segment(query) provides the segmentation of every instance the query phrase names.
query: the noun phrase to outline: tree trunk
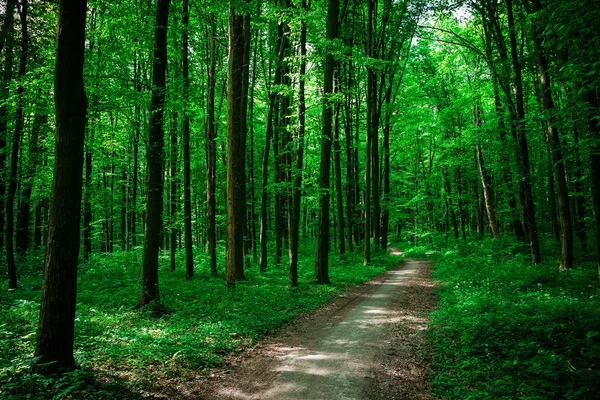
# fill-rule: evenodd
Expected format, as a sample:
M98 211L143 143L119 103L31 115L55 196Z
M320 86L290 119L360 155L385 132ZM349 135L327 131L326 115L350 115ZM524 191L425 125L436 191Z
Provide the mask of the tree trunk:
M229 48L227 98L228 113L227 126L227 231L226 270L225 276L228 288L234 288L237 280L243 280L244 255L243 251L245 216L245 185L246 181L245 172L245 136L242 119L246 117L244 107L243 91L244 83L244 55L245 41L244 16L237 13L232 0L229 12Z
M276 113L277 94L275 90L282 80L282 66L288 43L287 38L280 34L277 42L278 50L275 73L273 80L273 87L269 95L269 104L265 137L265 144L262 162L261 184L262 186L261 193L260 238L260 258L259 263L261 272L266 271L268 259L267 249L268 235L268 194L267 190L269 157L274 128L274 124L273 120Z
M335 60L331 49L328 49L325 59L322 122L322 132L320 166L319 181L319 213L317 254L315 268L315 279L318 284L330 284L328 270L329 238L329 215L330 193L330 172L332 137L332 125L333 113L335 106L335 101L333 98L333 85L335 64ZM337 38L338 26L339 0L328 0L327 21L327 38L330 43Z
M189 75L189 7L188 0L183 0L183 7L182 56L183 91L184 101L183 130L183 146L184 168L184 183L183 187L184 193L184 239L186 271L186 279L191 279L194 273L193 254L191 216L191 166L190 143L190 120L189 111L187 107L189 100L189 86L190 82ZM214 25L213 15L211 15L211 25ZM211 36L212 47L214 47L214 43ZM215 64L210 64L213 68Z
M6 9L2 33L5 49L3 74L2 79L2 84L0 88L0 186L0 199L5 199L6 191L6 169L7 151L6 147L8 134L7 130L8 126L8 102L10 83L12 79L13 67L14 16L15 0L7 0L6 5ZM5 201L0 200L0 250L5 242L5 214L6 210L5 205Z
M214 12L211 12L210 55L208 79L207 118L207 123L206 158L207 166L206 170L207 176L207 230L210 265L211 276L217 276L216 243L216 199L215 195L216 187L216 138L215 115L215 97L216 75L216 36L215 17Z
M548 142L554 166L555 177L558 201L561 232L561 262L559 268L561 270L573 268L573 231L568 189L567 184L565 166L563 160L559 134L555 119L555 113L553 100L550 83L550 77L548 71L548 60L543 52L540 34L540 30L536 26L534 21L530 19L535 49L542 88L542 97L547 126L547 132ZM531 0L533 7L532 11L536 13L541 10L541 4L540 0Z
M17 219L16 246L16 250L20 255L24 255L29 247L29 231L31 208L30 204L33 186L33 182L36 172L39 159L39 149L40 133L43 127L47 125L48 118L42 107L38 104L31 131L29 142L29 160L28 160L25 174L21 178L21 182L22 192Z
M290 205L289 220L289 282L290 286L294 287L298 286L298 256L299 234L301 199L303 158L304 152L305 116L306 109L305 94L306 54L307 30L306 21L302 20L301 23L300 46L300 69L298 99L298 129L296 139L296 157L293 175L292 204ZM302 6L305 11L307 6L306 0L302 0Z
M15 127L12 143L9 184L6 202L6 248L7 266L9 281L9 289L17 289L16 266L14 256L14 205L17 188L18 160L19 156L19 146L24 127L24 113L23 108L24 104L23 93L24 93L23 78L26 72L26 66L28 54L28 30L27 23L28 1L24 0L19 11L21 23L21 53L18 74L21 82L17 88L18 97L17 104Z
M86 115L86 98L83 82L83 70L87 1L73 0L61 0L59 4L58 28L54 82L54 93L56 116L55 166L50 204L49 233L46 251L45 276L43 288L35 354L34 372L48 374L76 368L73 352L78 257L80 240L80 212L82 193L82 179L83 157Z
M342 178L340 154L341 150L339 140L339 116L340 106L339 102L336 102L334 119L333 138L333 153L335 178L336 200L337 220L336 220L339 254L345 254L345 242L344 223L343 200ZM339 80L337 84L339 85Z
M157 0L154 40L155 46L153 55L152 96L150 110L150 122L147 152L147 182L146 205L144 232L144 244L142 260L142 288L137 307L142 307L153 301L159 302L158 260L162 226L163 196L164 184L163 180L164 134L163 124L165 99L167 55L167 31L170 0Z
M178 186L177 182L178 160L178 132L177 125L178 113L172 114L173 124L170 137L171 141L171 151L170 158L171 166L170 175L171 183L169 204L170 202L170 225L169 229L170 237L170 267L171 271L175 271L176 267L176 259L177 237L178 233L177 224L177 198ZM186 100L183 104L187 104Z
M527 141L527 134L525 124L525 114L523 94L522 73L517 46L512 5L512 0L506 0L512 63L515 75L514 81L516 101L516 119L514 122L517 128L517 141L519 147L517 153L517 165L519 173L519 180L523 197L523 210L529 235L532 262L535 264L541 263L540 245L539 242L533 199L529 159L529 151Z

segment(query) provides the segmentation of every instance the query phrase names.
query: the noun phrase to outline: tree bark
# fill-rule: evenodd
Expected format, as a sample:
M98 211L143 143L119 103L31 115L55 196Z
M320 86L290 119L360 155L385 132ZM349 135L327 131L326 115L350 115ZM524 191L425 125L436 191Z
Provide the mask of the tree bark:
M547 132L548 142L554 167L556 186L558 201L561 232L561 262L559 268L561 270L573 268L573 231L571 214L566 176L565 165L563 160L559 134L555 119L556 119L548 69L548 61L542 49L540 32L534 20L530 19L530 22L533 35L533 39L542 88L542 97L547 128ZM533 8L533 12L537 13L542 9L540 0L531 0Z
M12 145L9 182L8 191L6 199L6 248L7 266L9 281L9 289L17 289L16 265L14 255L14 205L17 188L18 164L20 141L23 134L25 117L23 109L24 103L23 95L24 93L23 78L26 73L26 66L28 54L28 28L27 24L28 2L24 0L20 8L18 8L21 24L21 51L18 74L21 82L17 88L18 97L17 102L16 117L14 134L12 140Z
M216 75L216 36L215 17L214 12L211 12L210 19L210 48L208 80L207 114L207 122L206 159L207 166L206 170L207 178L207 230L210 265L211 276L218 276L216 253L216 199L215 195L216 187L216 138L215 115L215 97Z
M82 179L83 157L86 115L86 98L83 82L83 71L87 1L73 0L60 0L59 5L58 30L54 82L54 92L56 119L55 165L50 204L49 233L46 251L45 276L43 288L35 354L34 372L48 374L76 368L73 352L78 257L80 240L80 213L82 194Z
M5 16L3 26L3 32L6 30L6 35L3 33L4 47L5 47L4 64L0 97L1 102L0 107L0 199L5 199L6 191L6 169L7 151L6 147L8 134L7 130L8 126L8 102L10 83L12 79L14 55L13 51L14 31L14 18L15 0L7 0ZM5 215L6 211L5 202L0 200L0 249L5 243Z
M319 183L319 213L317 254L315 268L315 279L318 284L330 284L328 263L329 247L329 215L330 193L330 172L332 137L332 123L335 101L332 97L335 62L332 49L328 48L325 59L322 122L322 132ZM338 26L339 0L328 0L327 21L326 32L329 46L333 46L331 42L337 38Z
M296 139L296 155L295 164L293 172L293 185L289 217L289 282L290 286L294 287L298 286L298 256L300 215L301 201L302 175L304 148L305 122L306 120L305 114L306 110L305 93L306 58L307 50L306 46L307 40L307 28L306 21L302 19L301 23L300 46L300 70L299 74L298 109L298 129ZM307 5L306 0L302 0L302 8L307 11Z
M519 181L521 186L523 197L523 210L525 215L526 225L528 229L532 261L535 265L541 263L540 247L534 208L529 160L529 153L525 123L525 114L523 94L522 71L518 53L513 12L512 0L505 0L507 8L507 13L509 28L511 55L512 62L515 75L514 84L516 103L516 119L514 122L517 128L517 136L518 148L517 165L519 173Z
M157 0L154 40L155 46L152 79L152 91L150 111L150 122L147 153L147 181L146 208L144 230L144 244L142 260L142 288L137 307L142 307L154 301L159 302L158 258L161 239L164 184L163 180L164 132L163 124L164 114L167 58L167 31L170 0Z
M190 142L190 120L189 111L187 107L189 100L189 87L190 83L189 74L189 7L188 0L183 0L183 21L182 44L182 53L183 51L182 63L184 107L183 124L183 146L184 168L184 182L183 186L184 194L184 238L186 274L186 279L192 279L194 271L193 255L191 215L191 165ZM211 25L214 25L213 19L211 17Z
M226 270L225 277L228 288L234 288L237 280L243 280L244 252L245 198L245 136L242 119L246 117L244 107L243 91L244 83L244 48L245 44L244 29L244 16L234 6L235 2L231 0L229 14L229 48L227 98L228 113L227 126L227 233Z

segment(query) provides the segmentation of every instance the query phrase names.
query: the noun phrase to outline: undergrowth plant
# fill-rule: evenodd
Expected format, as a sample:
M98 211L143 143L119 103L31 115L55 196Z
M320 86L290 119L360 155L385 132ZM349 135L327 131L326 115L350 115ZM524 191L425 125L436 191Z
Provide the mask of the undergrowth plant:
M139 294L141 251L93 255L89 263L80 265L75 330L75 357L82 369L59 377L43 377L30 372L35 341L41 294L43 255L35 254L25 260L20 271L20 288L13 292L0 291L0 399L66 399L137 398L142 388L151 387L157 379L178 376L184 379L192 379L213 368L224 368L226 356L240 352L252 345L256 339L274 332L296 315L317 308L347 287L365 282L399 263L399 258L381 254L370 267L363 267L361 254L332 255L330 262L331 285L313 285L314 247L304 247L301 251L299 270L300 285L296 288L288 287L288 272L286 262L261 274L255 264L246 270L247 281L238 282L235 290L227 291L223 277L211 278L206 255L197 255L196 264L201 266L194 280L186 281L183 264L171 273L167 253L161 255L160 283L161 299L172 312L160 318L152 318L152 306L137 311L133 310ZM184 261L183 252L177 259Z
M449 399L597 399L600 392L600 289L594 261L578 255L575 269L559 272L556 261L548 261L540 265L532 265L526 245L508 241L491 239L482 241L454 242L441 251L435 265L435 278L439 284L440 309L432 314L430 338L434 346L434 369L433 384L437 397Z

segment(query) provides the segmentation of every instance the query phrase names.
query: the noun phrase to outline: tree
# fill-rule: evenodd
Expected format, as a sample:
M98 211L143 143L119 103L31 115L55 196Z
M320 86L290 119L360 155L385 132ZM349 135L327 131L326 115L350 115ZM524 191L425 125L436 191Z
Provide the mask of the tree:
M333 95L335 60L333 52L333 41L338 37L338 22L339 0L328 0L326 32L328 42L325 61L323 91L322 131L319 179L319 212L317 252L315 268L315 279L318 284L329 284L328 260L329 250L329 214L330 192L330 174L332 139L332 127L333 113L336 101Z
M144 236L144 246L142 260L142 288L137 307L142 307L153 301L159 301L158 260L162 227L163 193L164 184L163 179L164 137L163 119L164 115L166 77L167 55L167 30L170 0L157 0L154 38L155 43L152 80L152 99L150 109L150 128L148 137L147 160L147 181L146 210Z
M229 14L229 48L227 98L227 220L226 279L228 288L234 288L236 281L245 279L243 271L244 263L244 238L246 193L245 158L246 137L241 120L246 118L243 92L245 74L244 69L245 35L249 33L244 30L244 16L239 8L235 7L235 1L231 0Z
M80 239L80 215L82 192L83 153L86 118L86 98L83 79L83 72L87 1L71 0L60 0L59 5L59 17L54 80L54 92L56 123L55 163L50 208L49 229L40 316L37 335L35 372L50 373L74 369L76 365L73 354L74 328L77 279L77 267Z
M191 166L190 143L190 120L189 111L187 105L189 98L190 83L189 74L189 9L188 0L183 0L183 22L182 43L183 59L182 64L184 85L183 89L184 103L186 106L184 110L183 127L184 185L183 184L184 194L184 243L186 258L186 278L191 280L194 270L192 240L192 233L191 190Z

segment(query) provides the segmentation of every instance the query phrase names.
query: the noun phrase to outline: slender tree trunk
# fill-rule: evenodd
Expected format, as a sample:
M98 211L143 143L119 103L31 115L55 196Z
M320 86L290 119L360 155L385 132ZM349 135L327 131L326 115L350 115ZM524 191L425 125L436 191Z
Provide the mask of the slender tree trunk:
M333 142L333 154L335 179L337 220L336 220L339 254L345 254L345 242L344 223L343 200L342 178L340 152L341 153L339 134L340 129L339 126L339 117L340 105L337 101L334 113Z
M273 79L273 88L269 96L269 104L265 137L265 144L262 162L261 185L262 185L261 194L260 229L260 272L266 271L268 258L267 250L268 234L268 194L267 190L268 180L268 169L271 144L273 138L274 124L273 120L276 113L277 98L276 87L281 84L282 76L283 62L287 46L287 38L280 34L278 41L278 54L276 64L275 75Z
M83 157L86 115L86 98L83 82L83 70L87 1L73 0L60 0L59 5L58 29L54 83L54 92L56 119L55 165L50 206L49 233L46 251L45 273L35 353L36 361L34 368L35 372L47 374L76 368L73 352L77 275L77 267L80 239L80 212L82 193L82 179Z
M38 143L40 139L40 133L47 123L47 116L43 108L38 105L34 119L29 141L29 160L28 160L25 174L21 178L21 183L22 191L18 214L17 218L16 245L17 252L21 255L25 254L29 247L29 231L31 208L30 204L33 186L33 180L35 176L39 159L39 147Z
M324 93L322 117L322 131L319 186L320 191L319 198L319 213L317 254L315 268L315 279L318 284L330 284L328 271L329 235L330 172L332 137L332 125L333 113L335 106L335 101L333 98L333 92L335 61L331 48L326 53L324 76ZM327 23L326 31L328 41L331 42L337 38L338 26L339 0L328 0Z
M235 1L231 1L229 13L229 48L227 102L228 109L227 138L227 235L226 272L225 276L228 288L234 288L237 280L243 279L244 255L243 251L245 216L245 185L246 181L245 172L245 136L243 118L246 118L244 107L244 65L245 41L244 18L234 6Z
M150 126L147 153L147 185L145 222L144 231L144 246L142 260L142 288L137 307L142 307L153 301L159 302L158 260L162 226L163 194L164 184L163 180L164 134L163 122L164 114L167 58L167 31L170 0L157 0L156 21L154 39L155 46L152 79L152 97L150 111Z
M192 279L194 271L193 254L191 216L191 166L190 143L190 120L189 111L187 107L189 100L189 86L190 82L189 75L189 9L188 0L183 0L183 20L182 43L182 50L183 54L182 61L182 69L184 89L183 93L184 99L183 132L184 181L183 189L184 191L184 239L186 271L186 279ZM214 20L211 14L211 25L214 25Z
M540 32L534 21L530 19L533 38L542 88L542 99L546 117L548 142L554 166L555 177L559 209L559 214L561 230L561 262L559 268L561 270L573 268L573 231L571 214L566 176L565 165L563 160L559 134L555 119L555 113L553 100L550 83L550 77L548 71L548 60L543 52L542 47ZM536 13L542 9L540 0L531 0L533 7L532 11Z
M15 0L7 0L2 35L3 39L4 57L2 84L0 88L0 187L0 250L5 242L5 214L6 210L5 206L6 184L7 177L6 172L7 149L6 149L8 133L7 131L8 125L8 102L10 83L12 79L14 55L13 50L14 42L14 18Z
M584 194L584 190L582 186L583 175L582 172L582 165L580 154L579 129L574 117L573 118L574 127L573 132L574 144L576 149L575 160L576 163L574 185L576 194L575 199L576 203L575 222L575 231L583 250L587 250L587 237L585 223L585 217L586 211Z
M216 187L216 138L215 115L215 97L216 75L216 36L215 17L214 12L211 12L210 19L210 55L208 79L207 118L206 162L207 166L206 170L207 176L207 225L208 247L210 259L210 266L211 276L217 276L216 241L216 199L215 195Z
M520 177L519 180L523 196L523 202L526 224L528 229L532 261L535 264L539 264L541 260L540 248L533 199L530 168L529 161L529 151L527 141L527 134L525 124L525 114L523 94L522 75L521 66L517 49L517 44L513 11L512 0L505 0L507 7L511 53L512 62L515 75L514 85L516 100L516 118L518 148L517 165Z
M292 204L290 205L289 222L289 282L290 286L294 287L298 286L298 255L299 233L301 198L303 158L304 151L305 115L306 110L305 93L306 57L307 30L306 21L302 20L301 23L300 46L300 67L298 101L298 129L296 139L296 157L293 175ZM307 11L307 5L306 0L302 0L302 8Z
M9 279L9 289L17 289L16 265L14 255L14 229L15 225L14 216L14 205L17 188L18 160L19 156L19 146L24 128L24 114L23 110L24 102L23 96L24 92L23 79L26 73L26 65L28 54L28 28L27 23L28 1L24 0L21 5L19 11L21 23L21 53L18 74L21 82L17 88L18 97L17 104L15 127L12 143L9 184L6 202L6 241L7 267Z
M173 124L170 137L171 150L170 159L171 164L170 177L171 181L170 190L170 197L169 201L170 205L170 226L169 230L170 238L170 267L171 271L175 271L176 267L176 254L178 230L177 227L177 212L178 206L177 202L178 194L177 174L178 168L178 129L177 124L178 114L173 112ZM183 104L187 104L186 100Z

